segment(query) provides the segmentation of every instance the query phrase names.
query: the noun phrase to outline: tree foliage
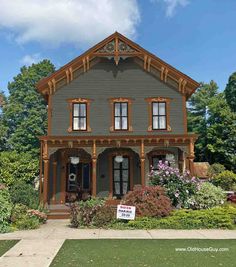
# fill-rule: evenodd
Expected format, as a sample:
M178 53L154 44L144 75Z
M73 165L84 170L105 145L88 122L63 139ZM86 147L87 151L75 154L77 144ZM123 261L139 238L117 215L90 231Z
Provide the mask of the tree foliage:
M234 72L229 78L228 83L225 90L225 94L226 100L228 104L233 112L236 112L236 72Z
M9 186L18 181L23 181L28 183L32 183L39 173L38 159L37 157L33 158L32 157L29 153L25 153L23 152L19 153L15 151L5 151L0 153L0 182Z
M189 130L198 133L199 137L195 145L196 161L207 161L212 164L217 162L222 164L229 169L235 170L236 166L236 157L235 153L236 149L236 114L232 112L226 100L225 93L220 93L219 94L217 84L212 81L208 84L203 84L190 99L189 104L188 122Z
M38 81L52 73L55 69L52 63L46 59L41 62L28 67L22 67L19 74L13 78L13 81L8 84L9 96L2 108L2 112L1 119L2 125L0 129L0 133L1 139L6 139L5 145L2 149L7 149L14 150L18 152L28 152L36 156L39 150L39 142L37 137L45 134L47 123L47 115L46 104L43 98L36 90L35 86Z

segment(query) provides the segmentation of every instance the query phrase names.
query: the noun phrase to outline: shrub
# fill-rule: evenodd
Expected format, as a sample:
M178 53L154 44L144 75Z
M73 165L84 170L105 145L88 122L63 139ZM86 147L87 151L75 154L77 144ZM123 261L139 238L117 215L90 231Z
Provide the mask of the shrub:
M224 171L225 171L225 169L224 165L223 165L219 163L216 163L212 164L209 168L208 173L209 177L213 177L219 174Z
M98 227L102 227L106 226L111 223L111 222L115 220L115 213L114 209L111 206L105 205L99 208L95 214L92 220L92 225Z
M11 202L10 195L7 188L5 186L1 185L0 186L0 233L2 233L6 232L10 230L10 219L11 215L12 207L13 206Z
M189 199L189 203L192 208L197 209L207 209L211 208L215 206L222 205L226 200L226 195L223 190L219 187L217 187L210 183L206 182L202 184L199 190L200 191L195 192L197 193Z
M5 152L0 152L0 183L3 183L7 185L7 186L11 186L13 184L17 181L33 182L34 181L35 177L37 177L39 173L38 162L38 158L34 159L31 154L27 153L19 153L15 151L3 151Z
M105 202L103 199L96 198L92 198L92 199L86 201L82 201L73 203L70 205L71 211L71 222L72 226L76 227L83 226L90 226L92 225L92 221L97 211L103 206L104 206Z
M223 171L223 172L217 175L212 179L212 183L217 186L219 186L225 190L231 190L235 189L236 185L236 174L231 171Z
M18 181L11 186L9 191L10 193L12 202L15 204L19 203L25 205L30 208L35 209L37 209L39 205L39 200L38 191L34 190L33 186L22 181Z
M188 198L195 194L197 190L199 185L199 181L195 177L191 177L188 171L182 174L180 173L179 169L168 166L167 162L163 164L161 160L158 165L158 170L153 172L153 169L149 175L151 185L159 185L167 189L167 194L171 200L173 206L178 207L188 207Z
M28 212L28 208L26 205L20 204L16 204L13 209L12 212L11 219L13 226L20 230L33 229L39 228L40 222L39 218L30 212Z
M185 210L185 209L173 211L171 215L165 218L158 219L154 218L138 218L134 221L129 221L125 228L140 229L220 229L218 228L227 229L235 229L236 211L236 207L231 206L227 207L216 207L211 209L205 210L190 210L192 209Z
M125 195L123 201L122 199L122 204L129 205L137 207L136 208L137 215L141 216L154 217L163 217L169 215L170 212L172 208L171 207L171 200L166 196L164 188L163 188L159 186L149 186L145 187L137 187L132 191L131 191Z

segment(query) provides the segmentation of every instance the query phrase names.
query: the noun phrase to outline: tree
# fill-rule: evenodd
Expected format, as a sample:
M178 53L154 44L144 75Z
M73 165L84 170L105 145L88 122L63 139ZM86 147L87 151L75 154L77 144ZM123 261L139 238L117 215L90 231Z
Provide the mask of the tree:
M18 181L23 181L29 183L33 183L34 180L39 174L38 158L32 158L31 154L27 153L19 153L15 151L5 151L0 153L0 183L7 184L5 185L10 186L14 183Z
M199 138L196 142L195 147L196 161L207 161L208 157L207 152L207 142L208 144L207 137L207 125L208 107L213 97L217 96L218 86L213 80L208 84L202 83L200 87L191 97L189 101L188 114L188 130L195 133L199 134Z
M236 72L235 72L229 77L228 84L226 86L225 90L225 94L226 100L228 104L233 112L236 112Z
M28 152L35 156L39 154L39 145L38 136L46 134L47 120L47 115L46 104L43 98L36 90L35 86L38 81L54 72L55 68L51 62L47 60L44 60L29 67L22 67L19 74L15 77L12 82L8 84L8 89L10 94L5 105L2 107L2 128L7 131L7 139L6 148L12 150L19 152Z
M210 163L218 162L224 165L229 169L236 170L236 153L235 155L236 149L236 113L232 112L230 108L225 99L224 93L220 93L216 96L215 96L209 104L209 111L208 109L209 116L207 121L208 125L207 134L206 139L207 137L207 150L210 157L208 158Z
M195 147L196 161L207 161L210 163L221 163L229 169L235 170L236 162L236 157L235 153L236 149L236 114L232 112L226 100L224 93L217 93L218 88L215 82L211 81L210 84L202 84L195 94L190 98L189 115L188 119L189 121L189 130L198 133L199 137L196 143Z

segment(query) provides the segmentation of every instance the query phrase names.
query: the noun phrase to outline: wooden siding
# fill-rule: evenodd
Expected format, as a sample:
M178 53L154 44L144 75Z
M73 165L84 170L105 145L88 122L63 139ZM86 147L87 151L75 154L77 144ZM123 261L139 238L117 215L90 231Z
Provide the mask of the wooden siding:
M71 83L60 88L52 97L52 124L51 135L65 136L96 135L131 135L168 134L184 134L184 120L183 116L182 95L166 84L160 81L151 74L145 71L131 59L120 60L118 67L113 61L105 60L95 65L88 72L81 74L78 78L74 79ZM157 132L147 132L148 126L148 105L144 98L149 97L167 97L172 98L170 105L170 125L173 131L169 132L155 131ZM111 121L111 107L108 99L116 97L130 97L134 99L132 105L132 113L131 124L133 128L133 132L114 133L110 133ZM90 120L91 132L68 132L69 122L69 106L67 100L69 98L89 98L93 100L90 107Z

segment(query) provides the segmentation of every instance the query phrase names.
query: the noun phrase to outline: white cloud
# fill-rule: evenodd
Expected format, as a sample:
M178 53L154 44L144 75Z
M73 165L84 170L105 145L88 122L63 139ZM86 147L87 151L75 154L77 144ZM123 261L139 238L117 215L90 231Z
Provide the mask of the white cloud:
M184 7L189 4L189 0L151 0L151 2L159 2L161 1L165 3L167 7L166 8L166 16L168 17L172 17L174 14L177 7L178 9L178 6Z
M94 43L114 32L118 31L130 37L135 37L136 31L136 27L140 20L140 15L137 2L136 0L58 0L0 0L0 8L1 12L0 19L0 28L10 30L14 35L15 40L19 43L22 44L32 41L36 41L48 45L58 46L64 43L70 43L74 44L78 47Z
M24 57L19 61L23 64L27 66L29 66L33 64L37 63L42 60L42 59L39 53L36 53L31 55L29 54L24 56Z

